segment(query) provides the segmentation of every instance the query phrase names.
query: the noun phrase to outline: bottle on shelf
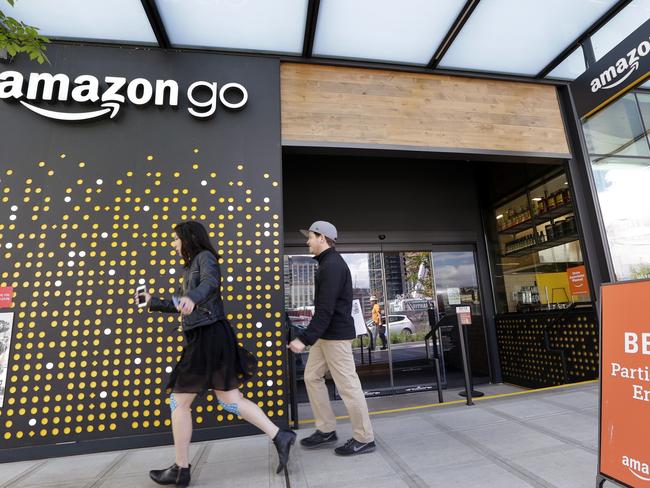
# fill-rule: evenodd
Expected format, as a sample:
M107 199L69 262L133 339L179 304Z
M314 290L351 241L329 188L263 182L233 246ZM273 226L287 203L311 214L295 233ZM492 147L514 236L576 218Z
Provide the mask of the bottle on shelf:
M546 226L545 224L546 242L555 240L554 226L551 224L547 224Z
M554 209L556 206L555 198L555 194L550 194L547 198L546 200L546 204L547 208L549 211Z
M562 222L562 226L564 235L571 235L576 233L577 231L575 223L575 219L573 216L569 216L564 220Z

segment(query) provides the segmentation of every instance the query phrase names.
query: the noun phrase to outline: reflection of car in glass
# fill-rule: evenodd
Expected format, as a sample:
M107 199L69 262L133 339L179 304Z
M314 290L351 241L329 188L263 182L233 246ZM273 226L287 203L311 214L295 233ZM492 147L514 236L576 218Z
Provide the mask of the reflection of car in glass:
M292 326L302 329L306 328L310 322L313 316L314 310L314 306L310 307L305 307L291 310L287 310L288 317L291 321Z
M391 312L398 314L402 314L408 318L414 326L411 329L412 332L429 331L429 323L427 311L429 307L435 307L435 303L432 299L427 297L415 298L400 298L391 303L390 308Z
M405 315L393 315L389 315L390 331L391 334L396 334L409 335L413 333L415 329L414 325L409 318ZM370 332L374 335L375 333L375 323L371 320L366 321L366 325Z
M395 300L391 307L395 312L399 312L427 310L429 306L433 304L433 299L426 297L420 298L402 298Z
M300 328L306 328L310 322L311 318L312 317L302 316L290 316L291 322L293 326Z

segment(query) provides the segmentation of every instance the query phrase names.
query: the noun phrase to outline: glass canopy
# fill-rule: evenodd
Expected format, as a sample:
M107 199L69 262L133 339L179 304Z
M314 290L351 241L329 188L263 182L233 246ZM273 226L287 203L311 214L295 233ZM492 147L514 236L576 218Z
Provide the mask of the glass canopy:
M34 26L51 39L116 43L126 45L157 45L164 48L203 49L271 54L317 60L322 58L385 63L430 69L459 70L538 79L541 75L554 80L571 81L585 71L585 60L581 44L590 40L597 60L650 18L650 0L633 0L623 4L618 0L400 0L226 0L18 0L13 7L0 0L0 9L6 14ZM650 80L642 87L650 89Z
M157 44L156 38L141 2L132 0L113 0L109 2L96 0L22 0L15 3L14 8L6 4L0 7L5 14L38 28L42 34L54 39L67 39L140 44Z
M506 73L533 76L540 72L608 10L614 5L615 0L546 0L542 2L534 0L490 0L479 4L442 60L440 66L445 68Z

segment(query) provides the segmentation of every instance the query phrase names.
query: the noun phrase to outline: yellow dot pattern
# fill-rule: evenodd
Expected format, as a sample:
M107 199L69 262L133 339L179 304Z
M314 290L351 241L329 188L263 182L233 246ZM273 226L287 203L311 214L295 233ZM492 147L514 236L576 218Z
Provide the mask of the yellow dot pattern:
M204 223L221 257L222 290L227 316L241 344L256 355L259 367L257 377L243 385L243 394L263 408L272 419L285 417L284 344L281 313L282 295L280 191L270 178L268 168L256 168L241 161L215 164L197 147L188 147L185 161L166 161L164 154L144 153L126 166L102 167L72 150L24 164L2 163L0 181L0 286L13 286L15 316L3 406L0 411L4 447L32 445L169 431L170 422L165 382L182 349L183 339L177 315L148 313L134 305L132 297L138 284L145 284L151 294L170 297L182 275L182 264L171 248L174 223L194 219ZM212 427L242 421L219 407L211 393L194 403L198 427Z

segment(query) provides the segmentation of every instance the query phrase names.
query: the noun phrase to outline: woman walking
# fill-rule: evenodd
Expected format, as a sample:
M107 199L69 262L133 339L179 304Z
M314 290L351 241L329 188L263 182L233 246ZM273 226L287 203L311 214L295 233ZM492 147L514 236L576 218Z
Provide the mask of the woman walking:
M233 331L226 319L220 290L221 277L217 253L210 242L206 229L199 222L189 221L174 226L175 239L171 245L184 261L185 270L180 293L169 300L144 295L150 311L156 311L182 314L182 327L186 342L180 360L173 369L167 387L170 392L170 404L175 454L175 463L168 468L150 471L150 478L159 484L175 484L179 486L188 486L190 479L189 448L192 432L191 405L196 396L212 390L223 409L244 419L259 428L272 439L279 456L278 474L287 466L290 448L295 443L296 435L293 431L278 428L256 404L244 398L239 389L239 385L253 376L258 362L252 354L239 346Z

